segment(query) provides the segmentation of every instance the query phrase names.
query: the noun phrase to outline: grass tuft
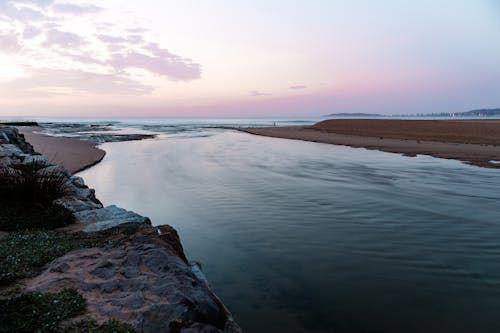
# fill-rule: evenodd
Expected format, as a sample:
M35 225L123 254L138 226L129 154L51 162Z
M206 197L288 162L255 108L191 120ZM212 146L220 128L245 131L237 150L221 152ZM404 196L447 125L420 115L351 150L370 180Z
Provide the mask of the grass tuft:
M97 247L110 243L104 237L98 234L78 233L66 233L51 231L39 231L26 231L13 233L7 237L0 240L0 286L7 285L19 279L35 276L44 265L72 250L84 248Z

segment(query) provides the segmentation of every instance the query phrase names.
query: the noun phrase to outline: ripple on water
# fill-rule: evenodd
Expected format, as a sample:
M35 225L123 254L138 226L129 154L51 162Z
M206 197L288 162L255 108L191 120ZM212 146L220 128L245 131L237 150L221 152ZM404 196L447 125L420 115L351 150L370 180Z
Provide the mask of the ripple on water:
M108 157L99 165L82 173L87 182L97 190L97 195L107 204L115 203L150 216L157 223L169 223L179 230L188 257L202 261L205 272L215 289L247 332L499 332L498 310L500 306L500 197L500 173L495 169L482 169L453 161L421 156L415 158L361 149L259 137L246 134L205 130L199 133L185 132L158 140L104 145Z

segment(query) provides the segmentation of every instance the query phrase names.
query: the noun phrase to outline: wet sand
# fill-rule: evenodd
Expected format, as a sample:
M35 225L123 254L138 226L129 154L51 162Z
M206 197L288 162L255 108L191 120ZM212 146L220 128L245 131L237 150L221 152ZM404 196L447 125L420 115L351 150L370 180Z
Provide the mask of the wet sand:
M105 151L98 148L92 143L75 139L60 137L54 137L41 134L35 132L43 130L41 127L24 127L18 127L20 133L24 134L26 139L34 148L38 152L44 155L53 163L62 165L72 174L85 169L101 161L105 155Z
M401 153L408 156L427 155L441 158L456 159L472 165L494 168L500 168L500 120L401 120L357 119L339 119L322 121L311 126L255 128L242 128L238 130L252 134L273 137L325 143L380 150L386 152Z

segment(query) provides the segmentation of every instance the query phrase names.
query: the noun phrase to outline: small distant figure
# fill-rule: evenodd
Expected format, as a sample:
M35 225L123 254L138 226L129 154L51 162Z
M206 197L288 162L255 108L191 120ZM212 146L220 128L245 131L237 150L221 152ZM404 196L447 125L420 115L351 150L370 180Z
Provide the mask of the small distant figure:
M273 122L273 126L276 127L276 122Z

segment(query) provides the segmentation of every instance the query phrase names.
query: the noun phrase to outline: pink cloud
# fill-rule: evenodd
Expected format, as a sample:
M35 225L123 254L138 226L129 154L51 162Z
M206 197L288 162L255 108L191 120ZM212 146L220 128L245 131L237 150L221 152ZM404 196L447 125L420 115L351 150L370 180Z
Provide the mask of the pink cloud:
M11 97L49 97L60 93L43 90L39 88L63 88L83 93L102 94L125 95L140 95L152 93L153 88L147 85L143 85L128 78L109 74L95 73L77 70L32 69L29 73L29 77L21 78L0 84L0 88L6 96L10 91Z
M7 83L2 83L0 90L3 96L11 95L20 96L51 96L66 91L74 91L97 94L103 93L131 95L151 94L154 90L152 86L146 85L129 75L126 69L139 68L171 80L188 81L201 78L201 65L171 52L157 44L146 39L149 31L133 24L122 26L100 19L104 16L96 15L90 23L81 15L98 14L104 9L85 2L60 2L52 0L0 0L0 21L8 27L0 29L0 53L14 55L29 77L15 79ZM81 36L81 30L69 31L62 27L70 26L77 21L83 24L88 24L92 32ZM47 63L39 59L51 59ZM73 68L85 68L85 70L73 70ZM46 64L44 68L34 68ZM22 33L14 32L21 29ZM79 25L74 26L79 29Z
M55 3L55 4L51 6L51 9L57 13L75 15L80 15L91 14L99 12L103 9L102 8L94 5L89 4L85 5L79 5L71 3Z
M77 47L81 46L85 44L85 40L80 36L76 34L71 32L67 32L55 29L51 29L46 34L46 40L41 44L46 47L55 46L59 46L64 48L71 47Z
M167 77L173 80L182 80L186 81L200 78L201 74L201 65L194 63L189 59L182 58L164 49L159 48L155 43L154 46L147 49L152 52L152 56L142 53L133 51L125 53L118 53L113 55L108 63L117 69L136 68L144 69L153 73Z
M25 39L29 39L33 38L37 36L42 33L41 29L38 28L33 26L28 25L24 28L22 36Z
M31 4L36 5L43 8L48 6L52 4L56 0L18 0L16 1L11 1L14 3Z
M4 53L12 53L20 50L21 49L21 45L19 43L17 35L11 32L10 34L6 34L0 35L0 50Z
M18 7L14 6L15 2L3 2L5 3L0 2L0 16L8 19L22 22L27 23L25 22L42 21L48 17L45 14L38 10L27 7Z
M268 96L273 94L258 91L256 90L251 90L253 91L249 91L249 95L252 97L255 97Z
M123 43L127 42L127 39L122 37L117 36L113 36L104 34L99 34L98 33L97 38L103 42L108 43Z

